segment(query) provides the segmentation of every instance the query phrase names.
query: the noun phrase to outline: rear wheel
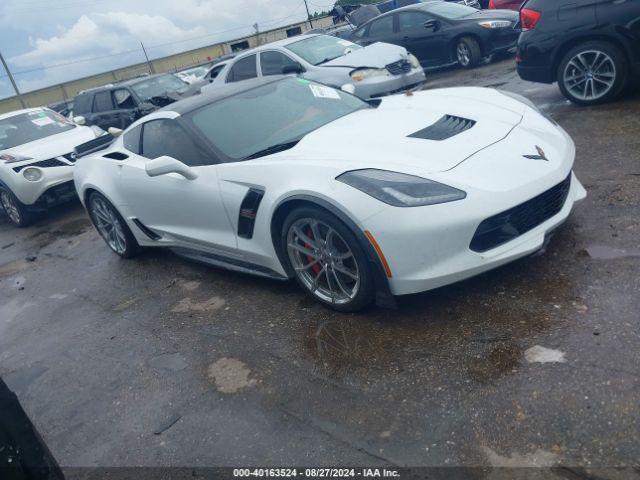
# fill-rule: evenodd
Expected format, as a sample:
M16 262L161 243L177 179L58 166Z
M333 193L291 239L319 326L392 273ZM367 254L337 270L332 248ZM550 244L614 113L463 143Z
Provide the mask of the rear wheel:
M130 258L136 255L139 251L140 247L128 226L122 217L107 199L101 194L95 192L90 195L88 202L88 210L92 221L98 232L113 252L124 258Z
M471 37L462 37L457 43L455 48L456 58L459 64L464 68L471 68L477 65L480 61L482 57L480 46L477 40Z
M333 215L319 208L311 207L302 207L291 212L285 221L281 237L283 251L290 267L295 273L298 283L311 295L323 304L335 310L346 312L358 311L372 303L374 296L373 277L365 254L352 231Z
M577 47L568 52L560 63L557 74L559 86L564 96L574 103L582 105L593 105L610 101L620 94L626 84L628 76L628 67L626 57L616 46L603 41L591 41Z
M10 221L17 227L22 228L27 226L32 223L35 217L33 213L28 211L26 206L20 202L10 189L4 186L0 186L0 203L5 211Z

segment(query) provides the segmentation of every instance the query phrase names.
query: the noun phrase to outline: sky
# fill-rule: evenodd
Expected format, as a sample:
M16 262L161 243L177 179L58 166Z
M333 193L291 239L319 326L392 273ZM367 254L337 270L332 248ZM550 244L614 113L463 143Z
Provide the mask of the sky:
M261 31L307 19L303 0L0 0L0 53L4 56L21 92L25 92L144 61L144 55L140 46L142 41L150 58L157 58L254 33L253 24L257 22ZM0 64L0 98L11 97L14 93L5 71ZM334 0L308 0L310 12L330 10Z

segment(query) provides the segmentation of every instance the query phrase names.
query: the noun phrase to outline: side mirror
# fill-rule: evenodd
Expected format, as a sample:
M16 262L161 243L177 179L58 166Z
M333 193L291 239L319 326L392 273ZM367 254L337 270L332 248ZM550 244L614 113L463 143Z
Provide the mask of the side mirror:
M191 168L178 160L169 156L162 156L148 162L144 165L148 176L153 177L164 175L171 173L176 173L181 175L188 180L194 180L199 177L196 172Z
M77 124L77 125L81 125L81 126L86 124L86 120L84 116L77 116L73 117L73 122Z
M113 127L109 127L108 129L108 133L115 138L116 137L120 136L123 132L123 130L118 128Z
M439 30L440 26L440 22L436 19L432 19L427 21L423 24L425 28L426 29L431 30L435 32L435 31Z
M141 116L147 115L147 114L151 113L157 109L157 107L153 104L149 102L142 102L138 105L137 109Z
M304 73L304 69L302 65L295 63L297 64L286 65L282 70L282 74L286 75L293 74L299 74Z

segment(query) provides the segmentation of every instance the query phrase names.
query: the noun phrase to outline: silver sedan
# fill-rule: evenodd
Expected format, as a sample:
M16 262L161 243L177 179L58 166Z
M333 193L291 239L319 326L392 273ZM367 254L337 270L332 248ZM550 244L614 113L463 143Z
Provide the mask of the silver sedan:
M225 84L271 75L296 74L303 78L348 91L364 99L376 98L418 87L425 81L425 74L418 60L403 47L384 43L378 43L362 47L350 41L326 35L306 35L278 41L243 52L229 62L216 78L209 84L201 88L203 93L219 87Z

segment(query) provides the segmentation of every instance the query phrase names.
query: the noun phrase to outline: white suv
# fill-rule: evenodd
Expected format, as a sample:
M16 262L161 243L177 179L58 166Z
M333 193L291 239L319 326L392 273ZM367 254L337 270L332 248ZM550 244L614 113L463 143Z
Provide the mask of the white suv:
M12 223L20 228L27 225L35 218L35 213L45 211L51 206L73 198L75 191L72 180L75 160L74 148L105 133L98 127L88 127L76 125L57 113L45 108L32 108L0 115L0 202Z

